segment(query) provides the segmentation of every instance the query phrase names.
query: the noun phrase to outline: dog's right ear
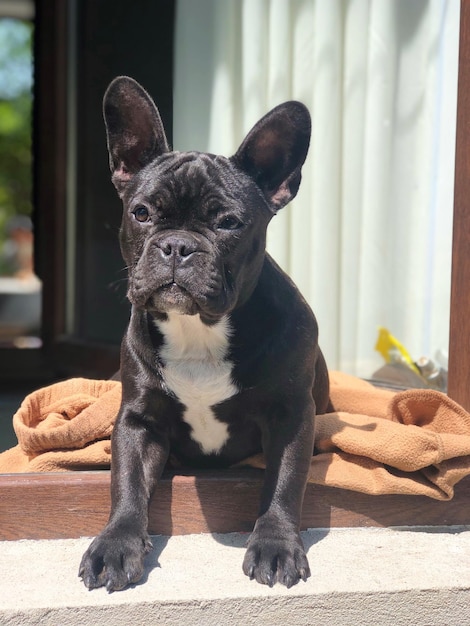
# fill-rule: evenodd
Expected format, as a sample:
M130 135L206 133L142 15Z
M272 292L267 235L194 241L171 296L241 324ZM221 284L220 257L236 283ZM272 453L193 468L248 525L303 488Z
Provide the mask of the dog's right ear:
M107 141L112 180L119 194L122 195L126 184L137 172L160 155L169 150L167 141L159 113L152 99L138 82L128 77L122 76L113 80L106 91L103 102L103 111L107 135Z

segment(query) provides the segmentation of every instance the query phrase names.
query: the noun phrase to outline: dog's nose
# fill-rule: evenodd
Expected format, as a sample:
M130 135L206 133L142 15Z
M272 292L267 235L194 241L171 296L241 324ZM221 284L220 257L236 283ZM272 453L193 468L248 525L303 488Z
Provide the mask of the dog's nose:
M174 257L175 258L186 258L195 253L198 249L196 240L189 235L181 234L183 235L176 234L172 234L158 241L156 244L160 251L163 257L168 258Z

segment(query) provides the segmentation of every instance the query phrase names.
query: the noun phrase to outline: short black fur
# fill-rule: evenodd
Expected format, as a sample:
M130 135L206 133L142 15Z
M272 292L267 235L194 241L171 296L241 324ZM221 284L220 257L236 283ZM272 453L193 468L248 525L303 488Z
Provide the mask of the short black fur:
M120 242L129 273L128 297L132 304L131 318L121 349L122 404L112 436L111 511L109 523L84 554L79 573L88 589L104 585L110 591L121 589L143 577L143 558L151 546L147 531L149 501L170 454L183 464L194 467L227 467L261 451L266 459L265 481L261 496L259 517L248 543L243 569L248 576L270 586L277 581L289 587L311 575L299 532L301 509L313 447L315 412L324 412L328 403L328 374L319 345L316 318L292 282L265 252L267 226L273 215L296 195L310 139L310 119L307 109L299 102L288 102L275 108L256 124L232 158L194 152L170 153L157 109L145 90L129 77L119 77L111 83L103 100L112 178L124 206ZM195 435L183 403L170 379L169 362L196 374L202 371L217 372L210 346L193 355L190 332L182 338L189 343L188 362L172 361L169 328L188 318L201 336L221 331L224 351L219 364L229 370L230 381L220 382L220 400L210 407L210 414L227 435L220 439L220 446L208 451Z

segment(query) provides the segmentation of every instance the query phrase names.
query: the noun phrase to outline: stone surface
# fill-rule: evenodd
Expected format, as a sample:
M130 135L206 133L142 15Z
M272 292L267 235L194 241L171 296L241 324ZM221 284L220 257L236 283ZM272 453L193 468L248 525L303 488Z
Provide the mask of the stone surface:
M430 626L470 624L470 527L439 529L353 529L314 530L301 533L308 552L312 575L306 583L301 582L289 590L277 585L273 588L262 586L244 576L241 567L247 535L238 534L153 537L154 549L147 559L145 582L123 591L109 594L103 589L88 591L77 576L78 565L90 539L0 542L0 624L5 625L42 624L66 626L89 624L100 625L174 625L266 625L288 623L297 626L318 624L331 625Z

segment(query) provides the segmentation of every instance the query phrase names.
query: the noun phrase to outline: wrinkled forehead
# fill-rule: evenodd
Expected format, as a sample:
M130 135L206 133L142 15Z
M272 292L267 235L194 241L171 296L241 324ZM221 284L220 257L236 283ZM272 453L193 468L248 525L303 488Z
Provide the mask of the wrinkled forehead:
M169 173L176 173L183 174L189 171L212 172L217 170L220 165L228 166L229 160L222 156L197 151L181 152L175 151L166 153L160 156L154 163L158 169L162 174Z
M136 186L133 193L137 191L149 197L158 196L162 199L170 200L176 198L205 198L219 194L229 197L236 193L237 186L234 166L230 160L221 156L196 152L169 152L158 158L143 169L136 178Z

